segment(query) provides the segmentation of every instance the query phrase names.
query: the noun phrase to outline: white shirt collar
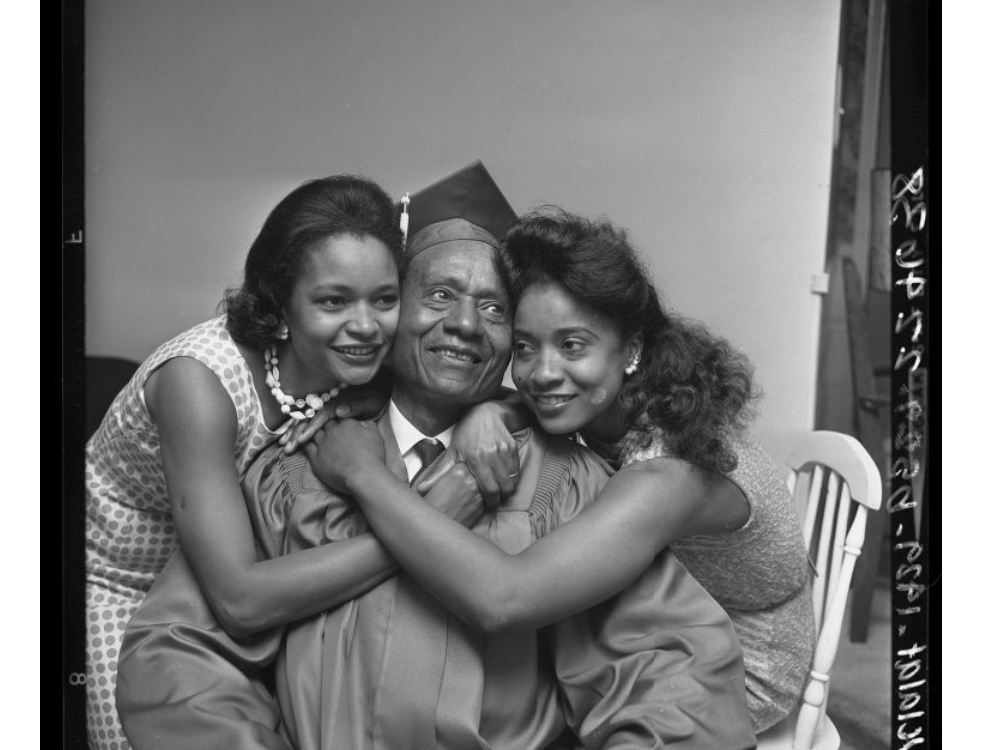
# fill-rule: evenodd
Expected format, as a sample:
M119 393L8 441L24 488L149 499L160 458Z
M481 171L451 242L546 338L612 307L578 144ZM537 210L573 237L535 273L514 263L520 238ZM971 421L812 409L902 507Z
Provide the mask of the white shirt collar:
M407 459L409 453L417 459L417 455L412 450L413 446L422 439L430 437L440 440L445 447L449 447L455 424L437 435L432 436L426 435L417 429L400 411L393 401L390 401L388 409L390 424L399 449L403 458Z

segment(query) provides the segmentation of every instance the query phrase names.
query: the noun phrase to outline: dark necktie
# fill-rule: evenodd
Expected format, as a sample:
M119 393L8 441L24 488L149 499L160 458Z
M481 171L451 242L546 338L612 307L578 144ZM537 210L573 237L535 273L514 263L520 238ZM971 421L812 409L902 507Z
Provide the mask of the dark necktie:
M413 449L420 458L422 463L421 467L412 479L412 482L443 452L445 447L442 442L434 438L425 438L414 444Z

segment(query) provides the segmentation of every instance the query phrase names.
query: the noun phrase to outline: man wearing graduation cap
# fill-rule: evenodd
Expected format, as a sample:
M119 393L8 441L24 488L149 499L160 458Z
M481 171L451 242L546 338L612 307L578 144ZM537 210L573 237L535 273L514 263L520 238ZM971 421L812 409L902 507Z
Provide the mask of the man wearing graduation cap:
M395 375L390 412L392 423L398 421L398 443L405 454L404 428L406 419L427 437L435 437L447 448L453 426L465 410L494 396L499 388L512 350L512 311L506 281L497 262L498 239L517 217L481 162L477 162L414 194L407 208L407 236L402 287L402 312L390 359ZM418 458L412 458L412 470L418 466Z

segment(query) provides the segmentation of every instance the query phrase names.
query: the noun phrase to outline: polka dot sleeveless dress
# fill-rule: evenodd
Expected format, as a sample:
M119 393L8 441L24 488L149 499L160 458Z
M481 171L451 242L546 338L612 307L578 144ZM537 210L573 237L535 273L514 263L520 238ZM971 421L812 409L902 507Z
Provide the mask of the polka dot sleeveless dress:
M261 407L249 368L226 329L225 315L202 323L162 345L145 361L111 405L101 425L86 446L87 722L91 749L98 750L130 750L115 710L116 664L124 628L177 544L160 456L160 436L143 400L143 387L149 375L169 359L188 356L205 364L216 374L235 405L238 424L235 448L237 473L241 476L252 458L278 435L264 425Z

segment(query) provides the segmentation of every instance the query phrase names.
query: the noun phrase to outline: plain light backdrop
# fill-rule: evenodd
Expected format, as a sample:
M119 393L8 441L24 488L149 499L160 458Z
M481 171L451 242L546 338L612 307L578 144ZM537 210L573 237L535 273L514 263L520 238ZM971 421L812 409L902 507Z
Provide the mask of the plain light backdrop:
M357 0L217 3L200 0L92 0L86 4L87 353L142 359L169 337L214 314L224 288L237 283L247 249L274 203L305 179L341 172L364 173L398 198L479 157L519 212L549 203L626 225L649 263L660 292L673 310L701 319L749 354L766 395L754 432L779 462L795 435L812 428L820 301L810 290L810 278L824 268L836 91L840 3L836 0L665 1L513 0Z

